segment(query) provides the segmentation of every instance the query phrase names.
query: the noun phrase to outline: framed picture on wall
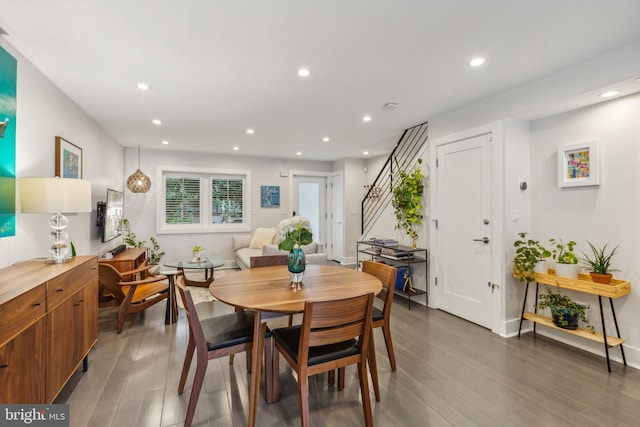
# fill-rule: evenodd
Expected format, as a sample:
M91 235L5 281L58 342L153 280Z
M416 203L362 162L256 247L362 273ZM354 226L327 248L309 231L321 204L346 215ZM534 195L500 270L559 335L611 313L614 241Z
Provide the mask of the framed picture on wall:
M261 186L261 208L280 208L280 186Z
M559 147L557 153L558 187L595 186L599 185L599 163L598 140L588 141L589 142L563 145Z
M82 179L82 164L83 160L81 148L59 136L55 136L55 176L65 178L71 178Z

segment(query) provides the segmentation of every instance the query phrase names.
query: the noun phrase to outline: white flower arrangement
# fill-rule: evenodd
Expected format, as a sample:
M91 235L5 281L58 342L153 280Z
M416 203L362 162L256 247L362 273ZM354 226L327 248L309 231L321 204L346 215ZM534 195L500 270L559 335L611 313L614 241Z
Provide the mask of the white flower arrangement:
M295 216L291 218L283 220L278 224L278 232L285 238L278 246L280 250L284 250L291 251L297 244L298 248L302 245L310 244L313 240L311 229L311 224L308 218L300 216Z

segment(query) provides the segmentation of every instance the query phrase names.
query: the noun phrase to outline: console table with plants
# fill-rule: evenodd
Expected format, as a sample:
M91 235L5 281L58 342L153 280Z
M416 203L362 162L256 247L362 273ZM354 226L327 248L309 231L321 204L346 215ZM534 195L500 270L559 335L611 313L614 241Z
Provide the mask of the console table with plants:
M578 279L556 276L554 269L549 269L549 274L535 273L534 278L536 285L534 312L525 312L530 281L526 281L526 286L518 332L518 338L521 332L523 320L533 321L533 333L536 334L536 324L539 323L545 326L604 344L608 371L611 372L609 353L609 347L619 346L623 362L626 367L626 360L622 344L626 341L621 338L613 303L613 299L622 297L631 293L631 285L629 281L612 279L610 284L594 283L589 275L580 274ZM539 284L547 285L593 295L598 297L599 308L602 327L602 332L593 332L585 328L580 327L574 330L562 328L555 325L551 318L537 314ZM603 297L609 299L610 307L616 330L616 336L607 336L602 300ZM519 278L516 272L513 277Z
M426 269L427 257L427 249L413 247L400 245L388 246L370 241L357 241L357 265L359 265L360 258L360 254L362 254L371 260L383 260L394 266L406 266L406 274L410 276L411 265L424 263ZM394 293L407 298L409 309L411 309L411 298L422 295L426 295L428 305L428 295L427 291L410 287L410 290L400 289L394 289ZM373 249L374 248L390 248L403 251L408 255L405 257L395 257L391 255L386 255ZM425 270L425 290L426 288L426 272Z

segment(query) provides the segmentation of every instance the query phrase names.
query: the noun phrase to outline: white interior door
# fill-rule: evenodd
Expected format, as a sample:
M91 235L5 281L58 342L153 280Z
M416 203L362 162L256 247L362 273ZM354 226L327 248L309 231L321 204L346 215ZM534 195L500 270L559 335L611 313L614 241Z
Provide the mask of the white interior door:
M295 214L309 218L311 222L313 237L314 241L324 244L325 240L326 196L326 177L316 176L294 176L293 207Z
M492 192L492 159L490 134L478 136L437 146L436 191L437 208L436 247L436 265L437 289L441 309L490 329L492 321L492 248L493 243Z
M327 255L329 259L342 263L344 259L344 237L345 233L344 226L343 180L342 172L337 172L331 174L329 189L330 193L329 197L330 205L329 213L330 219L330 234L327 243Z

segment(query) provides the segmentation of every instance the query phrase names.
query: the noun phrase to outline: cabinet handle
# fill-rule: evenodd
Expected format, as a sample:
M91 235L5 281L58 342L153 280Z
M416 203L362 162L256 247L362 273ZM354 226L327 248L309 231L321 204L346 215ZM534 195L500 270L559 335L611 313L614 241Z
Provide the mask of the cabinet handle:
M59 289L55 292L60 293L64 292L64 289Z
M81 303L77 303L72 306L76 307L80 305L80 304Z
M0 368L7 368L8 366L8 364L0 364Z
M33 306L36 307L40 306L42 304L40 303L34 303Z

